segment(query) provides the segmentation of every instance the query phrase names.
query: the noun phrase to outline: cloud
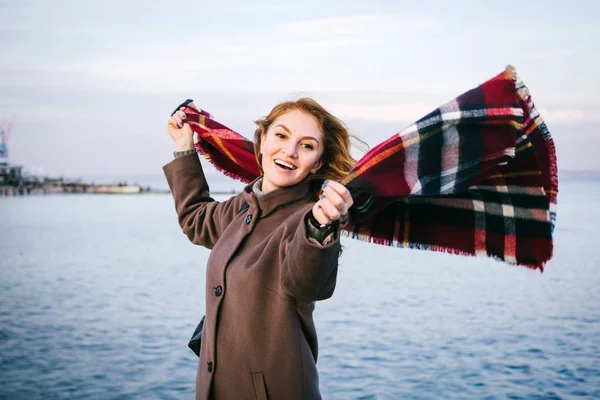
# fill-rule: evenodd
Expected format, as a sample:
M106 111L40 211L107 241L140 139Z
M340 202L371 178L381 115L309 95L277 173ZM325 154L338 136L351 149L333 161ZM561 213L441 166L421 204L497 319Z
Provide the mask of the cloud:
M335 115L342 119L375 121L388 122L412 122L424 116L435 109L437 106L420 103L406 103L402 104L382 105L339 104L327 104L327 108Z
M231 90L240 88L257 89L338 88L349 83L368 87L370 77L364 76L358 81L352 72L371 64L373 48L398 44L399 39L408 40L407 34L437 29L437 24L432 20L415 13L399 14L395 13L302 20L271 24L259 24L250 28L225 33L221 30L204 30L177 38L152 31L152 25L142 27L127 23L112 22L107 25L87 18L56 26L43 23L38 33L41 38L49 36L64 43L59 60L53 56L45 58L43 64L48 79L42 79L34 74L24 81L25 85L80 87L126 91L159 92L171 92L187 88ZM3 67L15 70L36 70L40 68L35 56L28 57L17 54Z
M220 35L202 35L197 39L155 40L128 48L126 55L117 52L91 62L77 63L70 67L78 71L88 71L96 76L103 74L133 78L137 75L142 79L169 70L184 74L194 71L229 70L236 68L261 67L268 67L267 62L280 69L285 68L297 69L317 66L322 69L328 67L322 62L326 58L330 61L336 50L353 52L375 42L383 43L394 35L416 29L433 29L438 25L415 14L390 14L304 20L286 23L276 24L269 28L247 31L242 34Z

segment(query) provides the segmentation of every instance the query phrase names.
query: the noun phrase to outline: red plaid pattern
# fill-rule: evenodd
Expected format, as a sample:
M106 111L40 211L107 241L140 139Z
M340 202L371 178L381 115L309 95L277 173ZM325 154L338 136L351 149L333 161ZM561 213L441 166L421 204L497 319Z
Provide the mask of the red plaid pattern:
M514 69L510 66L506 71L440 107L374 148L358 161L343 183L352 193L355 203L351 210L351 221L343 230L351 237L384 245L441 251L465 255L486 255L506 262L541 269L552 256L553 248L552 233L554 225L558 188L556 157L554 143L525 86L517 81ZM198 113L188 108L186 112L193 128L198 134L197 150L229 176L248 182L259 176L260 172L254 155L252 142L215 121L204 111Z

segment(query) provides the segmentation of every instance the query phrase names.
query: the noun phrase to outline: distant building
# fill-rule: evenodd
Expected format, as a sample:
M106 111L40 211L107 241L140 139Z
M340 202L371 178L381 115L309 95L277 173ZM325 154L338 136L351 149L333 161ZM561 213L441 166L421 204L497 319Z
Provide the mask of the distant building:
M8 185L16 187L20 186L23 178L22 175L22 166L10 165L4 160L0 159L0 185Z
M0 121L0 186L10 186L15 188L19 188L23 185L22 166L10 165L8 161L8 142L10 133L14 119L13 122L9 123L5 130L4 121Z

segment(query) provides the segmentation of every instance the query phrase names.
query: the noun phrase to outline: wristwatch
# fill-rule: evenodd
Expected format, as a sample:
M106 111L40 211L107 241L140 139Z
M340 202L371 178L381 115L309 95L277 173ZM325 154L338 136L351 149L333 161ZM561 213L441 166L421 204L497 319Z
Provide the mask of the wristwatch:
M333 237L337 231L339 227L339 220L330 221L329 223L325 224L321 224L317 221L311 211L308 215L308 222L310 225L310 236L315 239L320 243L325 245L330 242L330 237Z

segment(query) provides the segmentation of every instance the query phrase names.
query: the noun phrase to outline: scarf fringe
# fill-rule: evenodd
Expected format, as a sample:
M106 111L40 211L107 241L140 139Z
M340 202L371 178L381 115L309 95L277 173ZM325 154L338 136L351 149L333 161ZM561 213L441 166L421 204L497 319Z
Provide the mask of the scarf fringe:
M548 174L550 181L550 192L546 190L546 195L550 203L555 206L557 204L558 186L558 168L555 144L546 123L537 110L530 94L528 87L518 78L513 66L509 66L514 72L515 89L526 111L541 134L547 146L548 161L549 163L548 167L549 169ZM551 233L554 233L556 218L556 211L555 207L550 207L550 217Z
M207 152L201 151L196 147L197 152L210 162L215 168L218 171L224 175L232 179L240 181L247 184L253 182L244 177L227 170L215 163L213 158Z

